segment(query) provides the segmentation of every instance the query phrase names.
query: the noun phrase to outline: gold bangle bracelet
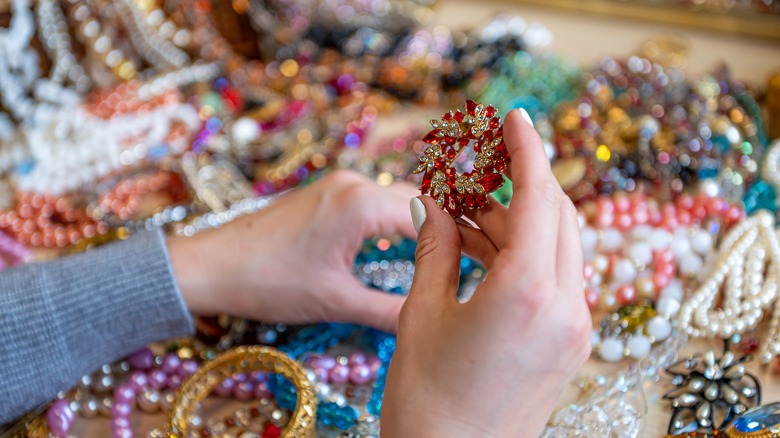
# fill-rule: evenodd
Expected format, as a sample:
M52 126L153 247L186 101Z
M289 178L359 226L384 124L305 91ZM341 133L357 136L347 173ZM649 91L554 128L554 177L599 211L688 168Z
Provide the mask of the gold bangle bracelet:
M225 379L235 374L256 371L264 371L283 375L293 383L297 390L297 404L288 424L281 434L280 438L301 438L313 436L316 420L316 398L311 384L301 366L283 353L273 348L256 346L242 346L227 351L201 366L198 371L186 380L178 390L169 415L167 436L171 438L181 438L189 436L189 420L192 416L196 405L201 402Z

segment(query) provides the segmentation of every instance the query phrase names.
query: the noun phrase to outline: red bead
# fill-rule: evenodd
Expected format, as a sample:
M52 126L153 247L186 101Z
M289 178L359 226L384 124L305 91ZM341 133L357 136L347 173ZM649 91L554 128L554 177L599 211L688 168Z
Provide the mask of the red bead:
M690 225L692 222L692 217L690 213L686 211L680 211L677 216L677 219L680 225Z
M635 288L631 285L623 285L618 288L616 292L616 297L618 301L621 305L627 305L633 303L636 299L636 292Z
M694 200L692 196L688 194L684 193L679 196L676 200L675 203L679 209L688 210L692 208L694 204Z
M615 195L614 200L615 211L620 212L628 212L630 208L630 202L627 196L621 193L622 194Z
M660 290L665 287L671 282L671 278L659 272L657 272L653 275L652 279L656 290Z
M499 122L498 118L492 118L489 123L490 130L491 129L495 129L499 126L500 122Z
M279 438L281 434L281 429L277 426L274 425L270 423L266 423L265 428L264 432L263 430L262 438Z
M708 214L714 216L718 215L725 211L728 207L728 205L723 199L715 197L709 200L706 205L706 209Z
M590 287L585 289L585 296L586 302L588 306L591 311L595 310L598 306L600 297L600 295L596 289Z
M486 109L485 108L485 113L487 117L493 117L496 113L496 107L495 109L492 105L488 105Z
M596 200L596 205L599 212L610 213L614 213L615 209L614 204L610 198L606 196L599 196Z
M583 275L584 279L588 280L592 277L595 272L595 269L592 264L588 263L585 263L583 267Z
M632 216L628 213L620 213L615 216L615 223L618 229L625 231L629 229L633 225L633 220Z
M597 217L597 226L600 228L605 228L610 227L613 225L614 221L614 216L610 213L599 213Z
M462 123L465 117L465 114L460 111L457 111L454 116L454 118L458 123Z

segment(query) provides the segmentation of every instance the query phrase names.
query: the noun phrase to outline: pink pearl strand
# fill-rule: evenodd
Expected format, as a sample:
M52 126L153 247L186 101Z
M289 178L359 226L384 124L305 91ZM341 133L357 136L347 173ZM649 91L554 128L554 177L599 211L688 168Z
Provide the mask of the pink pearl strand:
M32 258L32 252L21 243L17 241L9 235L1 231L0 232L0 260L0 270L10 267L21 265L29 262Z
M639 225L662 229L671 232L680 227L704 225L709 220L715 221L725 228L737 223L746 216L745 211L736 205L732 205L720 197L711 197L701 194L694 197L688 194L682 194L675 201L662 204L640 192L635 192L630 194L618 193L611 196L604 195L582 205L581 209L586 223L596 229L605 230L612 228L624 233ZM656 295L676 277L678 262L668 248L663 250L652 251L652 262L645 267L645 272L652 271L646 277L652 278L652 288ZM601 266L600 273L592 263L585 262L583 269L585 284L585 298L591 310L597 309L601 299L601 290L591 285L594 275L611 275L618 263L624 263L620 253L612 253L607 255L607 266ZM640 297L635 284L618 284L615 291L616 304L625 305L633 303Z
M359 351L354 351L347 356L346 364L341 363L331 356L325 355L313 355L308 357L304 364L313 371L318 381L325 383L340 384L366 385L376 380L378 371L381 366L381 360L375 355L368 356Z

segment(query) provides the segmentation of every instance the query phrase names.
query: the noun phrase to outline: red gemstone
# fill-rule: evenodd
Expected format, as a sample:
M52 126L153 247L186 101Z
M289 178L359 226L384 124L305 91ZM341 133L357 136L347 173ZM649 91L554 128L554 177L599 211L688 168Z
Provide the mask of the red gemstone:
M447 113L443 115L443 120L448 121L452 121L453 117L452 114L448 113Z
M460 217L462 214L462 208L457 198L451 196L447 196L445 200L445 208L452 216L456 217Z
M501 187L504 181L502 175L497 173L490 173L485 176L478 181L482 185L486 192L490 193Z
M487 204L488 200L486 195L477 195L476 198L476 202L477 208L481 208L485 206Z
M465 114L460 111L457 111L454 116L454 118L458 123L462 123L465 117Z
M432 176L433 172L427 172L423 175L420 188L422 194L425 194L429 192L432 180Z
M422 141L428 144L434 144L438 143L438 138L436 135L438 132L438 130L432 130L427 134L423 137Z
M279 438L281 434L281 429L277 426L274 425L270 423L266 423L265 428L264 432L263 430L262 438Z
M450 179L454 178L456 173L455 169L450 167L445 171L445 175Z
M475 196L473 195L469 195L465 197L464 202L465 206L469 209L474 209L476 204Z
M456 151L455 150L451 148L447 148L446 153L445 153L448 159L453 159L455 156L456 155Z
M449 146L455 144L455 138L450 136L445 136L442 142L445 145Z
M494 118L491 119L489 123L489 127L492 129L497 129L500 124L499 119L494 117Z
M493 117L496 113L496 107L495 109L492 105L488 105L488 106L485 111L486 116L489 117Z
M481 153L482 149L482 147L481 143L475 143L474 146L474 151L477 153Z
M465 146L470 142L470 138L469 140L468 136L461 136L458 141L460 145Z
M434 164L434 168L438 170L443 170L446 166L445 162L441 159L437 159Z
M466 100L466 109L469 115L470 115L474 116L477 105L473 100Z
M500 160L495 162L495 168L498 172L502 172L507 168L506 163L504 160Z
M483 135L483 137L482 138L484 143L491 143L494 138L492 131L486 131Z

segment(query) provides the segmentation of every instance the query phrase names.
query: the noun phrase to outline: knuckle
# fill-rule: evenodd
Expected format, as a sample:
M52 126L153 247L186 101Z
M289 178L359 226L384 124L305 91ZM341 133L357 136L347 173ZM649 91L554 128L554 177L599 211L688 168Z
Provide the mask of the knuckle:
M415 253L415 258L419 263L419 261L428 257L432 254L436 253L440 245L439 240L435 236L429 235L420 237L419 236Z
M552 177L542 179L534 184L532 188L535 198L549 207L557 209L559 202L558 193L559 189L557 184Z
M359 181L363 178L361 175L353 171L344 169L337 169L327 175L323 179L324 181L328 181L331 183L339 183L337 182L346 183Z
M559 201L561 206L561 213L562 217L569 221L573 221L576 222L578 218L578 213L575 207L570 198L561 192Z
M583 362L590 355L590 345L591 321L589 313L580 311L578 305L578 311L574 312L569 312L568 316L560 325L562 332L562 343L566 346L568 350L573 352L575 357L579 359L584 356Z

